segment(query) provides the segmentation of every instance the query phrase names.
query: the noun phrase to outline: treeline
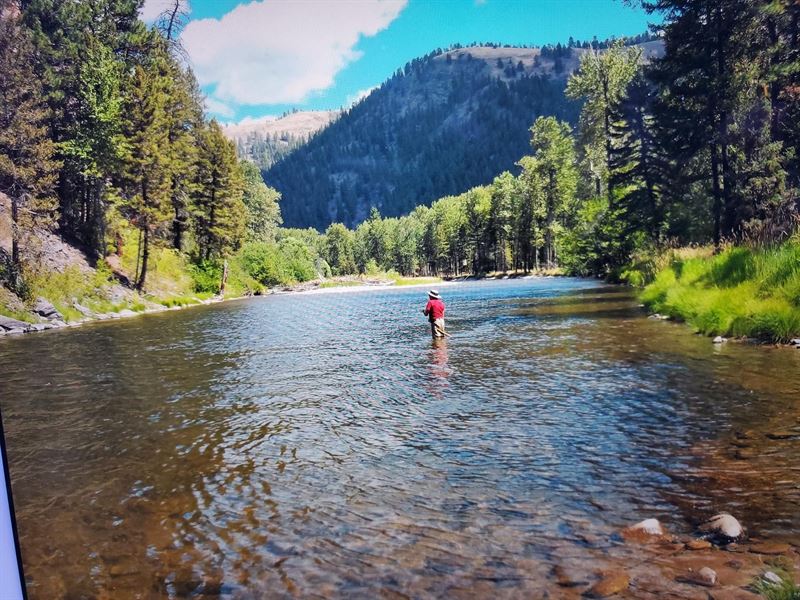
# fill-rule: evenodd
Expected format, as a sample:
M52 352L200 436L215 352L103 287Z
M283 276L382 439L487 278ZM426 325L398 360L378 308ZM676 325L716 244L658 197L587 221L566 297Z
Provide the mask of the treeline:
M234 144L226 139L219 124L204 117L202 94L178 44L179 35L186 18L181 0L174 0L151 29L138 19L139 2L131 0L93 0L89 2L53 2L49 0L0 0L0 190L10 197L13 226L12 252L3 258L0 274L10 288L25 295L24 247L34 229L57 226L62 236L78 244L97 260L127 253L132 269L117 275L139 289L145 288L154 250L170 248L200 269L212 269L247 239L271 240L280 221L276 193L265 186L256 167L240 164Z

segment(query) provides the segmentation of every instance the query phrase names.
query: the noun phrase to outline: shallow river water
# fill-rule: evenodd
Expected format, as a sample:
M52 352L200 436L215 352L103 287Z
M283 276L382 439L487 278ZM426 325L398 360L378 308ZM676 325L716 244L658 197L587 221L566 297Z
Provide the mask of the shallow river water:
M627 290L584 280L530 279L442 285L452 338L433 344L422 314L425 290L414 288L273 296L0 340L0 395L25 569L31 598L286 597L559 597L555 567L588 572L606 560L634 560L638 551L619 540L620 528L656 516L674 533L690 532L704 518L723 509L736 515L752 535L798 543L800 528L800 351L731 343L717 346L683 326L647 318Z

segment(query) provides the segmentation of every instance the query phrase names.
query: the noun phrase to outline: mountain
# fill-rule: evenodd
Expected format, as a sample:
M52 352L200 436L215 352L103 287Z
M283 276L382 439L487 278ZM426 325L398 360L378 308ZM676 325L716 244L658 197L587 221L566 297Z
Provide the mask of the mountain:
M321 110L319 111L293 111L278 117L270 116L257 119L246 118L238 123L227 124L222 127L225 135L236 142L239 156L252 161L262 169L267 169L273 165L275 161L286 155L303 144L318 131L326 127L341 115L341 110Z
M577 119L580 105L564 98L566 80L588 48L562 46L539 48L508 47L494 44L439 50L413 61L308 141L264 171L265 182L282 192L281 210L286 226L323 228L337 220L353 227L366 218L374 205L385 216L397 216L446 195L459 193L471 187L487 183L504 170L516 171L515 162L530 151L528 129L539 115L553 115L574 124ZM647 56L660 53L661 42L651 41L643 44Z

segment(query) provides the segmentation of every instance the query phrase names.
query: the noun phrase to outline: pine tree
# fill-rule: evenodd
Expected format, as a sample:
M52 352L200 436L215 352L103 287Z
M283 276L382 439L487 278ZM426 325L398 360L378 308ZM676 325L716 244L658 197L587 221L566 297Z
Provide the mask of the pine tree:
M155 56L143 64L135 66L129 80L124 125L126 140L124 163L124 190L119 210L140 230L137 253L137 268L134 277L135 286L139 289L145 288L151 247L156 241L157 234L169 223L170 211L170 182L171 168L169 146L169 130L166 112L170 84L164 56Z
M105 255L105 219L108 202L117 194L109 182L119 172L123 150L122 146L121 117L123 100L121 92L122 66L109 48L92 35L86 35L85 47L77 66L77 80L74 84L74 96L70 119L63 126L64 140L58 145L64 160L64 171L69 174L69 187L75 195L71 201L63 203L62 220L67 230L75 232L76 237L93 253L100 256Z
M197 161L197 153L196 140L198 132L203 127L202 95L191 71L183 68L171 57L165 56L168 84L165 112L168 132L167 138L170 168L170 197L173 214L171 228L173 248L180 251L184 249L186 233L189 227L190 213L190 200L194 166Z
M47 226L53 222L55 205L52 196L58 164L54 159L54 145L47 135L46 122L48 116L47 107L43 102L40 83L32 68L34 60L33 48L27 33L20 25L17 12L11 3L0 0L0 191L8 195L11 203L12 231L12 246L7 278L12 290L21 291L21 248L27 233L33 225Z
M666 218L662 189L669 177L669 165L659 146L659 137L652 111L655 91L640 72L629 85L625 96L612 113L611 125L612 145L611 161L609 165L611 185L617 190L617 198L628 226L627 234L634 230L645 230L655 242L661 238Z
M599 194L602 183L606 183L606 189L610 204L613 197L612 186L608 185L608 165L610 164L613 145L611 130L612 113L624 94L627 86L634 76L641 57L641 50L637 48L626 48L621 40L615 42L605 51L592 50L583 54L578 71L570 77L566 90L567 96L574 99L586 99L580 117L580 132L584 158L589 164L589 170L595 178L597 193Z
M217 120L212 120L198 135L198 160L195 172L194 190L192 197L192 210L198 259L206 261L223 257L230 252L237 249L244 237L246 224L246 209L242 199L244 182L240 165L236 156L234 144L226 138Z

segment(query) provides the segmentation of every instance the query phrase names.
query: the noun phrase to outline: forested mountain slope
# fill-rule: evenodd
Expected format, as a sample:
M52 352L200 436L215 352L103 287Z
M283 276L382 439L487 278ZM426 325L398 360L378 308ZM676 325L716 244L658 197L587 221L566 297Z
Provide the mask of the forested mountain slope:
M515 164L529 149L529 127L539 115L552 115L574 124L580 107L563 96L567 76L577 67L580 55L588 50L580 47L530 48L491 46L466 47L434 52L409 64L312 139L263 173L267 183L282 193L281 208L286 226L325 228L331 222L342 222L352 227L365 219L374 205L385 216L403 215L418 205L486 183L504 170L517 171ZM645 42L645 53L651 55L660 51L660 42Z

